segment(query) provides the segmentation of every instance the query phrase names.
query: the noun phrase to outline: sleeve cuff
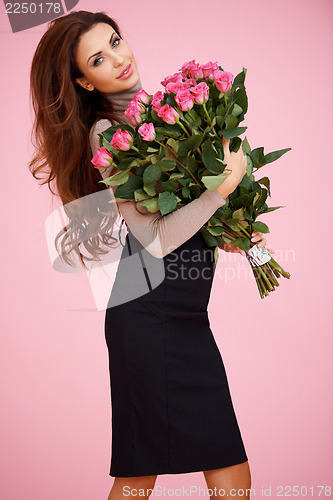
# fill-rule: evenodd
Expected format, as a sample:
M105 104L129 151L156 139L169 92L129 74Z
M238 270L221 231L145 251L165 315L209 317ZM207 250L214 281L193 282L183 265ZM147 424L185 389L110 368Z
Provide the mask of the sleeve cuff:
M201 195L200 197L206 198L217 206L217 209L227 203L226 202L226 201L216 189L212 191L206 189Z

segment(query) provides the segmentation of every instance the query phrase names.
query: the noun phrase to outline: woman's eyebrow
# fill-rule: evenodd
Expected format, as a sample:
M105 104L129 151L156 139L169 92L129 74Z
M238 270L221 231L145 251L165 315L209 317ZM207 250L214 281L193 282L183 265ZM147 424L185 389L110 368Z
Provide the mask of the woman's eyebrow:
M87 63L88 64L90 59L95 56L99 55L103 52L101 51L98 52L92 55L88 58ZM110 39L109 42L110 43L112 42L112 38L114 34L116 34L115 30L112 34Z

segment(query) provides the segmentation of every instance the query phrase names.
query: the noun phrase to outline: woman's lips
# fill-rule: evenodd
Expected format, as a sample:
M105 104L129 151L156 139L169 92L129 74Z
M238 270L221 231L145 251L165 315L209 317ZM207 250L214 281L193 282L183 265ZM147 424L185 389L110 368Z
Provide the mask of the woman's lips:
M118 79L123 79L128 77L132 74L133 70L131 63L130 62L117 78Z

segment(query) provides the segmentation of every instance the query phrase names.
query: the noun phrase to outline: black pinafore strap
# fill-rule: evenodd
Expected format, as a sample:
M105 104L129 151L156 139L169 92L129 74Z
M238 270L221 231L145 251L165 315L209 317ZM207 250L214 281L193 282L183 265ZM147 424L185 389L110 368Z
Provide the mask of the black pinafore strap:
M138 252L142 266L145 276L149 290L149 292L153 290L144 261L142 255L141 251L138 251ZM129 232L129 230L128 226L124 219L122 219L119 230L118 237L120 242L123 247L127 244L125 243L124 245L122 244L120 234L123 223L125 222L127 228ZM126 237L126 241L128 246L130 256L132 253L129 238L127 233Z

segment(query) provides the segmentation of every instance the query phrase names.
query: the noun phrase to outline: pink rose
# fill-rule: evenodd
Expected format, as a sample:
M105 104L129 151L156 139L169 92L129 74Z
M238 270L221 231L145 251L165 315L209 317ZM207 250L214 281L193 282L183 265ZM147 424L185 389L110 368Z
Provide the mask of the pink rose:
M172 83L176 83L177 81L181 81L183 77L181 72L178 72L173 75L167 76L164 80L160 82L164 87L169 83L172 82Z
M183 84L183 89L189 89L193 86L195 86L197 85L197 81L193 78L189 78L185 80Z
M128 106L129 108L133 108L137 110L140 114L146 111L146 105L136 98L135 97L129 102Z
M155 131L153 123L144 123L143 125L138 128L138 131L142 137L144 141L151 141L155 139Z
M133 143L133 138L130 133L126 130L117 129L110 143L115 149L117 149L125 151L130 149Z
M162 105L160 101L157 99L153 100L152 101L152 109L156 111L157 112L159 111Z
M190 91L194 98L194 102L198 104L202 104L207 102L209 93L209 86L204 82L202 82L197 85L196 86L191 88Z
M178 122L179 114L173 107L172 107L167 104L166 104L162 106L161 107L158 112L158 116L162 118L166 123L172 124L176 123L177 120Z
M109 153L105 147L100 147L96 152L91 161L95 168L105 167L109 167L113 159L113 156Z
M183 89L183 82L179 80L178 82L168 82L165 88L166 93L168 93L172 92L176 94L178 91Z
M175 99L182 111L187 111L192 108L194 103L193 101L193 97L189 89L182 89L184 90L179 90L175 96Z
M134 126L138 125L142 122L142 118L141 114L145 109L143 105L137 102L133 102L135 103L130 103L127 108L123 114L123 116L127 117Z
M150 96L145 90L141 89L134 95L133 100L140 102L146 106L149 105L151 98Z
M201 68L200 64L196 63L194 59L190 61L185 63L184 63L181 69L181 70L183 77L196 78L203 78L203 71Z
M216 62L214 63L210 61L209 62L203 65L201 65L201 67L203 71L204 78L206 79L208 78L212 80L214 79L214 73L217 71L219 71L218 63Z
M232 87L233 77L233 75L229 72L227 72L219 70L220 71L215 72L214 77L214 82L217 88L220 92L225 93Z
M161 102L164 98L164 93L160 91L158 91L153 95L152 100L152 109L154 109L157 113L161 107Z
M160 101L164 99L164 93L162 91L158 91L153 95L152 100L160 100Z

